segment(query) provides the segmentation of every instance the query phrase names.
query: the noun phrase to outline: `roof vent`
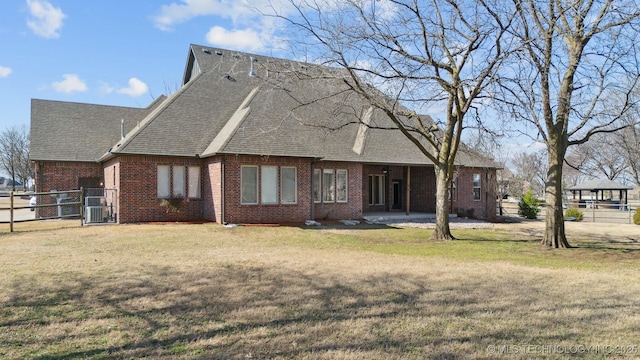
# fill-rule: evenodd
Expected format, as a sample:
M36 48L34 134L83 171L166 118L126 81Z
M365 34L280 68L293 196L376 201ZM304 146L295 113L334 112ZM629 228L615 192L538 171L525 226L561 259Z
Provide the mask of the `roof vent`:
M211 54L210 50L208 49L203 48L203 50L202 48L203 53Z
M251 66L250 71L248 75L251 77L256 77L256 74L254 70L254 61L258 61L252 57L250 57L250 64Z
M222 56L223 55L222 51L218 50L216 51L216 55Z

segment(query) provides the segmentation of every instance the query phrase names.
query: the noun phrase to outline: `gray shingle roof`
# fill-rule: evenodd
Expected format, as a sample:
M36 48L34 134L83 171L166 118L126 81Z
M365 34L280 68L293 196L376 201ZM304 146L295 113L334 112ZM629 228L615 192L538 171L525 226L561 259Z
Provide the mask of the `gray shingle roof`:
M584 191L597 190L630 190L634 187L618 183L614 181L606 179L597 179L591 180L574 186L569 188L568 190L572 190L576 191L580 190Z
M110 148L112 154L143 154L181 156L209 156L217 154L245 154L320 158L326 160L400 164L427 164L431 162L398 130L366 129L362 151L354 151L360 121L371 107L347 87L339 77L341 70L297 62L195 45L191 45L185 73L184 87L151 109L135 109L64 103L66 107L59 112L66 115L50 116L45 106L52 105L34 99L32 115L32 131L37 130L37 141L46 143L36 154L55 153L57 158L77 161L79 152L83 159L99 160ZM100 138L99 142L89 140L87 145L73 145L78 148L68 152L54 145L47 135L56 122L68 131L72 122L84 122L80 128L86 128L86 138ZM458 163L469 166L496 167L491 160L471 151L459 152ZM389 119L378 109L371 114L371 125L393 127ZM127 134L124 140L119 139L119 122L122 117L127 123ZM315 76L302 76L299 69L304 69ZM89 143L101 149L88 152ZM65 130L61 129L55 136L65 136ZM249 75L253 61L254 76ZM116 119L116 126L108 119Z
M121 120L124 120L125 132L133 129L139 121L155 107L167 98L162 95L147 108L136 108L112 106L34 99L31 102L30 159L35 160L66 161L77 161L94 162L107 151L121 138Z

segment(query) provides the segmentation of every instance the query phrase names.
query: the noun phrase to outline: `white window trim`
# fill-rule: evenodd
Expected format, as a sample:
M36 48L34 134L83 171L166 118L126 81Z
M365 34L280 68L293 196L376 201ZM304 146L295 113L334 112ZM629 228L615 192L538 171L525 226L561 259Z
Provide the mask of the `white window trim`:
M313 200L312 198L313 203L322 203L322 169L318 168L314 169L313 168L312 181L312 194ZM315 198L315 192L317 186L318 194L318 198ZM316 175L317 174L318 174L318 176L317 180L315 179Z
M186 198L186 166L171 166L171 174L172 172L171 181L171 198Z
M369 194L369 205L376 206L385 205L385 201L386 193L385 184L386 180L384 174L370 174L369 176L370 182L369 180L370 185ZM371 188L371 184L375 181L378 185L378 197L380 198L380 202L376 203L373 196L372 197L373 191Z
M258 166L252 165L241 165L240 175L241 179L240 186L240 201L241 205L255 205L259 204L260 195L258 191L259 177L259 175ZM245 203L243 194L244 188L243 169L246 168L251 168L255 169L256 175L255 187L256 201L254 202L246 202Z
M266 205L277 205L279 197L278 190L279 185L278 177L279 171L278 166L272 165L263 165L260 169L260 178L257 180L260 184L260 203ZM264 198L268 195L273 196L272 201ZM275 178L270 177L273 175Z
M187 166L187 197L191 199L200 199L202 195L201 188L202 188L201 181L201 175L202 171L200 166L189 165L191 166ZM197 179L193 179L194 176Z
M288 205L298 204L298 199L297 195L298 191L297 170L297 167L293 166L280 166L280 200L281 204ZM284 177L282 173L286 169L293 169L293 187L294 187L293 191L294 201L286 201L283 197L285 193L284 188Z
M347 203L349 198L349 192L348 194L349 189L348 182L349 184L348 171L345 169L337 169L335 172L335 185L336 189L335 194L335 198L336 202L341 203ZM338 191L338 178L339 178L338 174L342 173L345 174L344 175L345 187L345 198L341 200L338 196L339 192Z
M477 173L474 173L472 179L472 185L473 201L482 201L482 195L481 197L482 187L482 179L481 174ZM475 197L476 193L475 189L478 189L478 198ZM474 184L477 176L478 181L478 185Z
M336 197L335 181L336 173L334 169L322 169L322 202L325 203L335 203ZM324 196L330 192L326 192L325 174L331 174L332 176L332 186L328 189L332 190L330 191L331 199L327 200L326 196Z
M156 182L157 198L163 199L170 198L171 194L171 167L168 165L157 165L156 172ZM160 183L166 181L166 187L161 188ZM161 168L162 170L162 178L161 180ZM161 190L163 191L161 195ZM166 170L166 175L165 173Z

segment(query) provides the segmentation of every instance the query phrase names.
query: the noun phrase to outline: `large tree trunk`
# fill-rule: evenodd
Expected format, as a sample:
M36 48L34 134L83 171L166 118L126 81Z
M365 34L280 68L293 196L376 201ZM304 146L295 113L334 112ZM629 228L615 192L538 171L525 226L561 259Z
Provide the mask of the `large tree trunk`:
M436 184L436 222L435 229L429 240L451 240L455 239L451 233L449 223L449 211L448 190L449 182L448 180L450 172L447 165L435 165Z
M569 248L571 247L567 241L565 231L563 211L562 184L562 168L566 147L561 144L556 144L553 146L549 146L548 165L548 170L545 185L545 204L546 208L545 233L541 244L553 248Z

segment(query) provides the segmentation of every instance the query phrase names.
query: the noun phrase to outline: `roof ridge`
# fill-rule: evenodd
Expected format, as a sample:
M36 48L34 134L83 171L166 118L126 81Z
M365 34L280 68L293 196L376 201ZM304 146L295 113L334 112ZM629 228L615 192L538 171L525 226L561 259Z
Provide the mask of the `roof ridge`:
M99 161L103 161L110 157L111 154L120 153L119 149L127 145L143 130L160 114L192 85L194 81L190 81L179 89L173 94L167 98L155 108L135 127L126 134L124 138L120 139L112 148L99 159ZM201 77L202 73L197 75L194 79Z

